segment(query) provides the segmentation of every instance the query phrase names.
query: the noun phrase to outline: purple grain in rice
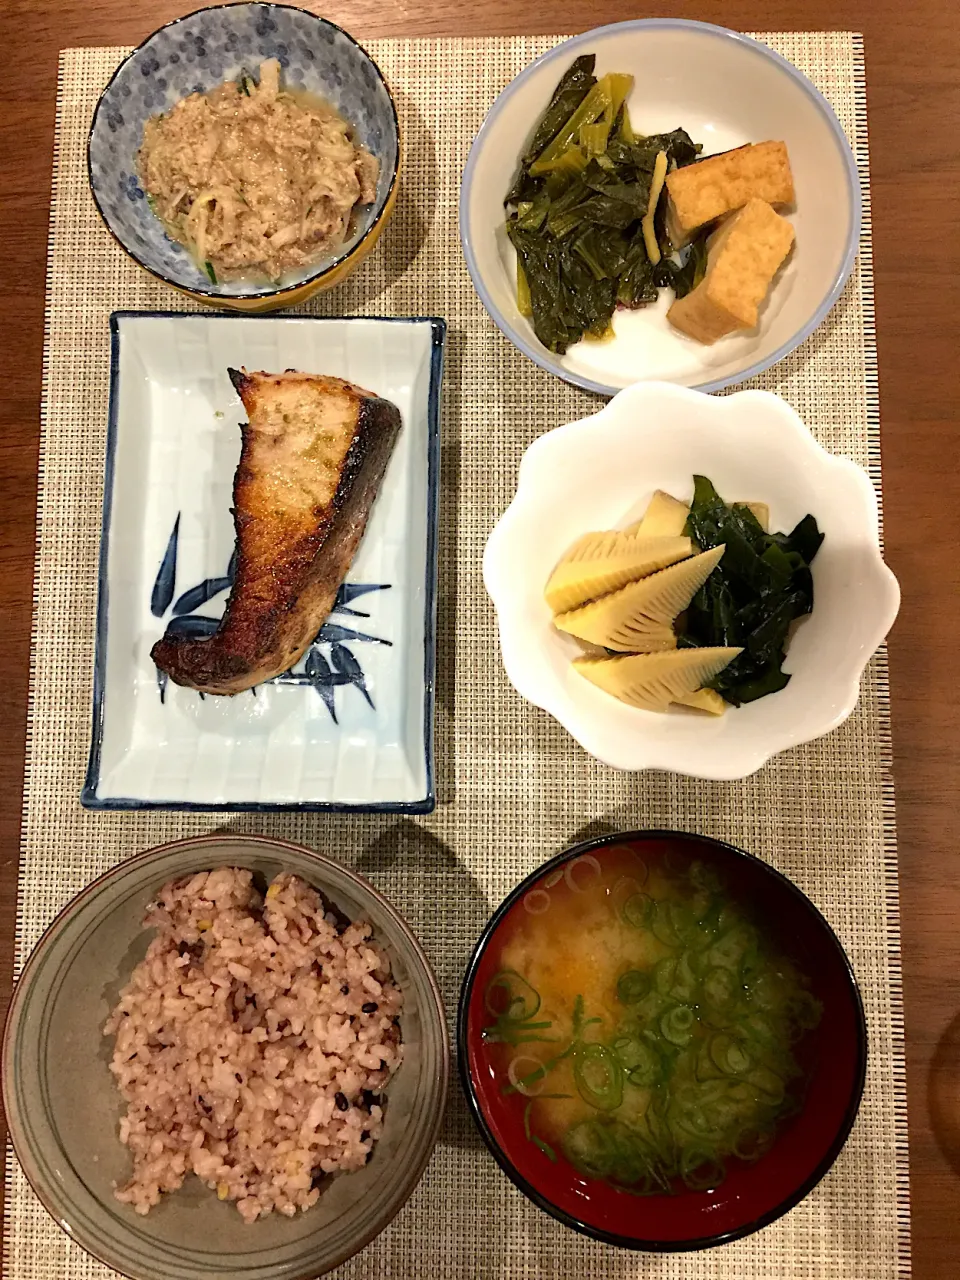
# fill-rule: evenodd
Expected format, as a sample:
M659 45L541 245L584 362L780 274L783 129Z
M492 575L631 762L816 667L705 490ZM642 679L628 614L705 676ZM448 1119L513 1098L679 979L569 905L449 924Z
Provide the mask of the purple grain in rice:
M276 877L262 900L249 871L226 867L170 882L150 907L144 923L158 931L103 1030L116 1038L111 1068L127 1107L119 1131L133 1158L133 1177L114 1194L144 1215L193 1171L223 1200L233 1200L247 1223L275 1210L290 1217L316 1203L324 1175L363 1167L383 1126L382 1094L403 1055L396 1022L402 1001L386 955L372 942L370 925L357 921L340 930L317 892L292 874ZM357 1016L375 997L378 1013Z

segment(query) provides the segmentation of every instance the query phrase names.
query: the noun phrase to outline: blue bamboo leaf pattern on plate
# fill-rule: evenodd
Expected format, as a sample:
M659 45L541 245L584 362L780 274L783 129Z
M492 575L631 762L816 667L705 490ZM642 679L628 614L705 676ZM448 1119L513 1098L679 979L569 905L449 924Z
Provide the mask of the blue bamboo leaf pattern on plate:
M314 643L333 643L352 640L376 643L387 646L392 646L392 641L352 630L333 623L328 622L323 625L318 633Z
M371 615L366 612L347 607L348 602L373 591L389 589L390 584L342 584L339 589L333 611L343 615L367 618Z
M308 652L305 665L306 674L313 684L327 708L334 722L338 723L336 714L334 690L330 682L332 675L331 669L325 658L315 649L311 648Z
M165 614L170 605L175 589L180 519L180 514L178 513L152 589L151 600L151 613L158 618Z
M370 614L366 612L349 608L345 606L338 606L337 611L340 615L347 615L352 617L369 618Z
M238 552L235 545L225 576L207 579L197 586L183 593L174 604L172 612L176 616L187 614L232 587L236 571Z
M339 589L334 608L336 609L368 593L390 589L390 584L366 584L344 583Z
M219 577L205 580L197 586L183 593L174 604L172 611L175 617L190 613L201 605L214 598L232 585L230 577Z
M339 724L334 691L339 687L354 686L372 709L376 710L361 664L346 642L393 646L390 640L327 621L323 625L304 656L302 668L285 672L266 683L312 687L317 692L335 724ZM206 579L185 591L174 602L178 552L180 517L178 513L151 595L151 613L161 618L170 610L166 632L195 639L206 639L218 630L220 619L193 612L231 588L236 574L238 552L235 545L225 575ZM368 618L371 614L347 607L352 601L374 592L389 590L391 583L345 583L339 588L331 614ZM157 680L161 703L165 702L168 676L157 670ZM329 659L321 650L320 646L329 646ZM255 687L249 692L256 698Z
M334 643L331 649L331 661L335 669L359 689L372 709L375 709L372 699L366 686L365 680L361 666L351 651L339 643Z
M200 639L209 637L217 631L219 624L219 619L196 615L172 617L167 625L167 633L194 639Z

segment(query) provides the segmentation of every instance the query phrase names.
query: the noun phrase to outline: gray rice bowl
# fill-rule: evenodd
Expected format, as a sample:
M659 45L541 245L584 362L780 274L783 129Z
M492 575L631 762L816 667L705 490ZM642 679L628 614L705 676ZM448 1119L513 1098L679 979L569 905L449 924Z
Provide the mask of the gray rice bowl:
M449 1052L444 1005L427 956L398 912L367 880L333 859L291 842L224 833L166 844L121 861L70 899L27 957L14 992L3 1038L1 1091L19 1167L41 1201L70 1238L112 1269L136 1280L310 1280L339 1266L381 1232L413 1193L436 1143L448 1094ZM370 868L390 882L393 872L373 853Z

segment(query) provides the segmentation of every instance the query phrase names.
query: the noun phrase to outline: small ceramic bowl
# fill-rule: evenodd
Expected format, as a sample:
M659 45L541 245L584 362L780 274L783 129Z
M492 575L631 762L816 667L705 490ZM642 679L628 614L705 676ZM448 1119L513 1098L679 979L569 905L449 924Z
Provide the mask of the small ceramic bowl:
M306 1280L329 1271L357 1252L389 1223L416 1187L436 1142L445 1102L449 1060L443 1003L429 963L411 931L390 904L359 876L316 852L280 841L225 834L175 842L128 859L89 885L58 916L33 950L16 987L4 1034L2 1065L3 1102L16 1154L33 1189L56 1221L85 1249L113 1269L137 1280L205 1280L225 1274L240 1280ZM105 1019L153 935L140 925L146 905L167 880L224 864L250 869L270 879L282 871L300 874L350 919L370 919L377 939L388 952L404 998L401 1025L406 1054L389 1090L382 1135L364 1169L335 1177L314 1207L290 1220L275 1213L248 1227L231 1203L222 1203L193 1177L144 1217L114 1199L113 1186L129 1177L129 1155L117 1136L122 1104L108 1067L113 1043L101 1034Z
M497 610L502 655L507 674L523 697L551 713L593 756L620 769L660 768L704 778L733 779L753 773L777 752L821 736L840 724L855 709L863 670L892 625L899 607L899 588L880 551L877 499L867 474L853 462L826 453L791 407L773 394L753 390L719 398L665 384L640 383L620 393L598 414L547 432L530 446L521 461L516 495L489 538L483 561L484 582ZM792 677L786 689L715 717L681 711L659 714L624 705L577 674L571 660L582 651L575 639L555 629L543 592L548 577L565 551L584 533L623 527L639 519L657 488L689 501L695 473L709 477L726 500L768 502L771 530L788 530L810 512L826 537L812 566L815 597L813 613L801 622L789 643L784 668Z
M458 1017L458 1054L462 1084L481 1134L502 1169L535 1204L569 1227L607 1243L638 1250L673 1252L707 1248L749 1235L783 1215L810 1193L836 1160L856 1119L864 1085L867 1050L865 1015L854 975L840 942L816 907L791 881L763 861L718 840L666 830L617 834L580 844L552 859L519 884L492 916L471 958L461 992ZM559 1152L553 1161L527 1135L532 1119L517 1091L504 1092L491 1047L483 1040L483 1029L491 1020L484 1001L491 980L502 967L499 943L531 914L548 918L552 894L566 892L566 883L582 886L611 857L625 854L649 867L666 858L675 869L696 858L718 873L734 901L748 905L759 920L776 921L773 942L800 968L823 1009L818 1027L805 1035L796 1052L807 1079L800 1113L780 1123L773 1146L755 1162L728 1161L725 1180L712 1191L646 1196L625 1193L604 1182L582 1176Z
M543 368L583 388L609 395L638 380L659 379L712 391L753 376L783 358L815 330L833 307L854 264L859 239L861 200L856 163L840 123L824 97L798 69L772 49L736 31L677 18L620 22L589 31L557 46L526 68L497 98L472 146L461 187L460 232L466 261L476 289L492 319L511 342ZM577 56L596 54L596 74L629 73L635 78L628 105L634 128L645 135L682 126L709 156L753 141L784 140L788 148L797 196L792 216L797 243L762 309L758 328L705 346L675 331L665 318L673 293L661 289L659 303L637 310L615 312L613 341L577 343L560 357L542 345L516 305L516 256L505 234L503 199L513 182L522 153L561 76Z
M89 182L94 201L109 231L135 262L161 280L203 303L247 311L264 311L292 305L345 279L374 247L391 216L397 195L401 153L398 117L393 99L378 66L353 38L330 21L298 8L270 3L243 3L208 7L176 20L152 34L122 62L102 94L94 112L88 143ZM193 92L206 92L273 57L280 60L282 83L323 97L354 128L355 137L379 159L379 177L375 203L357 210L351 235L333 256L288 274L277 284L265 285L242 280L211 282L184 247L171 239L149 206L137 174L137 157L147 120Z

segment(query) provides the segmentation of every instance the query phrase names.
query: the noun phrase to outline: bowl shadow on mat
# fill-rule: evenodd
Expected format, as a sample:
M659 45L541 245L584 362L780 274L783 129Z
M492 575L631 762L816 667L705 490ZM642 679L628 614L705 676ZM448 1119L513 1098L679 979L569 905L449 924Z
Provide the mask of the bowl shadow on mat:
M775 386L762 382L762 388L780 394L787 377L800 377L806 372L807 366L819 358L832 341L835 329L842 328L847 318L855 316L853 309L856 304L856 274L846 284L840 296L822 322L793 352L774 364L762 374L722 390L719 395L729 395L745 389L754 389L759 385L757 380L775 378ZM762 316L757 327L763 324Z
M341 284L320 295L321 309L325 314L349 314L375 300L404 276L419 254L436 218L439 186L435 141L415 103L405 92L392 88L400 121L403 152L396 207L378 243L358 270ZM398 314L433 314L430 308L411 304L411 300L406 300Z
M624 821L618 824L605 817L600 817L589 822L570 834L565 840L562 846L553 852L548 853L547 857L552 857L556 853L585 842L616 834L618 831L640 829L636 826L632 827Z
M931 1128L941 1152L955 1174L960 1178L960 1013L948 1026L935 1048L928 1076L927 1097Z
M446 1102L446 1108L438 1144L446 1147L469 1152L472 1158L491 1159L470 1112L460 1082L459 1071L454 1061L452 1067Z
M449 1025L453 1023L462 977L469 954L491 912L491 906L474 878L441 840L411 820L402 820L382 833L364 851L355 869L372 881L411 922L434 967L444 996ZM483 1147L461 1093L457 1072L453 1063L440 1144L472 1151ZM459 935L467 939L463 947L451 946L451 940Z
M413 820L404 818L396 821L367 845L356 864L356 870L372 882L410 923L433 964L451 1014L450 1002L455 999L468 953L492 911L486 896L474 878L443 841ZM459 935L467 939L462 951L450 942Z

